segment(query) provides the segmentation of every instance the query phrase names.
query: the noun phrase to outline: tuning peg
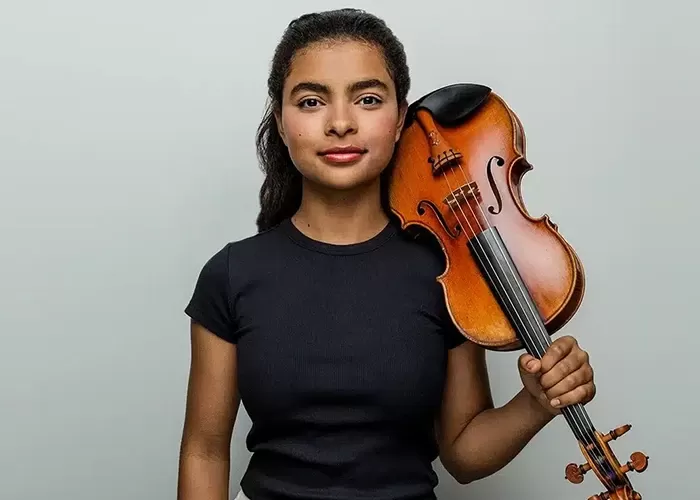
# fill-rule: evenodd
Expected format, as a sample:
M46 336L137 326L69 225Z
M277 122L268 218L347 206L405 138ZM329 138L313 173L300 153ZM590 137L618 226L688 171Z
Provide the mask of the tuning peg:
M574 463L567 464L565 471L565 476L571 483L578 484L582 482L584 478L585 473L589 471L591 468L589 464L578 465Z
M631 428L630 423L625 425L617 428L611 431L607 434L602 437L603 441L606 443L612 440L615 440L623 435L628 432Z
M630 471L634 471L639 473L643 472L647 469L648 465L648 459L649 457L640 452L635 452L631 454L630 459L626 464L621 467L622 474L625 474Z

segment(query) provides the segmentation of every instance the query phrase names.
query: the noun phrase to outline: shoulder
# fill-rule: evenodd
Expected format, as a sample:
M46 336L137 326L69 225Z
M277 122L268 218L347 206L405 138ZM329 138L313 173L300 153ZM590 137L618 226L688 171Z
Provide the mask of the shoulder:
M242 286L254 276L257 269L264 269L267 256L274 254L275 248L279 248L278 236L274 228L263 232L237 240L232 240L220 247L209 256L200 268L191 297L184 311L194 321L200 324L215 334L233 343L237 338L237 328L234 311L234 304Z
M237 271L249 269L257 262L264 260L265 256L280 250L280 232L278 226L250 236L227 242L217 249L205 261L201 272L221 277L226 276L232 276Z
M399 223L396 223L399 233L397 240L400 250L405 258L415 259L418 268L432 274L440 274L444 271L446 262L444 253L437 238L427 230L417 226L410 226L401 230Z

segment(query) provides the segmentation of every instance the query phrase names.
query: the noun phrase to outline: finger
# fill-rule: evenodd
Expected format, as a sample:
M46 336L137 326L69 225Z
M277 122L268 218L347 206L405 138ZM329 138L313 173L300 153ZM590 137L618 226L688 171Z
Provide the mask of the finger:
M568 356L574 348L578 347L577 341L572 336L564 336L554 341L549 347L542 358L542 369L544 373L551 370L553 366Z
M590 383L576 387L575 389L564 394L556 398L553 398L550 402L551 405L556 408L560 408L578 403L585 404L592 400L596 392L595 383L591 382Z
M541 368L541 364L540 360L529 354L524 354L520 356L519 363L521 369L529 373L537 373Z
M553 386L545 389L548 398L553 399L561 396L577 388L577 387L585 385L593 381L593 371L590 365L586 364L568 375L562 380L557 383Z
M588 365L588 355L584 351L576 350L554 365L550 370L545 371L543 365L542 375L540 382L543 389L547 390L553 387L578 370L583 366Z

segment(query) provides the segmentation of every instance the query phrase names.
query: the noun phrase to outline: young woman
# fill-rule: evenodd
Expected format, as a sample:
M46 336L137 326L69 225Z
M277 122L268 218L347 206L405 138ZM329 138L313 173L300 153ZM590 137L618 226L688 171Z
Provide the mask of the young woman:
M192 357L179 473L178 500L223 500L228 498L231 434L241 400L253 422L246 442L253 455L241 483L239 498L270 499L400 500L433 498L437 477L430 463L439 457L447 471L462 484L490 475L507 465L539 430L554 418L562 406L591 400L595 391L589 357L570 336L557 339L541 362L525 354L518 359L523 388L503 407L493 408L483 350L468 341L452 326L437 277L444 269L443 257L429 245L405 236L386 208L385 181L405 116L410 79L403 47L381 20L361 11L345 9L302 16L290 24L276 50L268 82L271 105L257 136L260 159L267 176L262 187L258 234L227 244L205 263L185 312L191 317Z

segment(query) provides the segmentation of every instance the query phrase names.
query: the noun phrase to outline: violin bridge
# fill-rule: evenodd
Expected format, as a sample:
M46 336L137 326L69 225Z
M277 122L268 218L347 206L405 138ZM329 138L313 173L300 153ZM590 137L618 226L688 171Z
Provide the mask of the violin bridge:
M478 201L479 194L480 194L478 186L476 182L472 181L461 186L454 190L447 196L443 200L444 203L448 205L452 209L457 209L464 203L469 203L469 200L473 199Z

